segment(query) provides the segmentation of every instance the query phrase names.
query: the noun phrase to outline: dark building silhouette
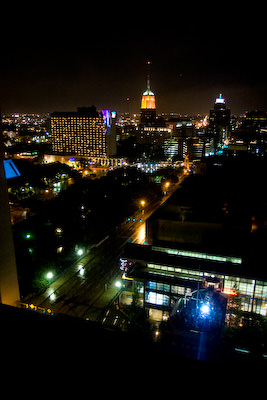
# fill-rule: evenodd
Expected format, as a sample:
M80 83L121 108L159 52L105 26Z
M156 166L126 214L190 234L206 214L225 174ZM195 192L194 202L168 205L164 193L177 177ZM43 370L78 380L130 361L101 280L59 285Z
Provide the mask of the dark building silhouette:
M0 302L7 305L16 306L16 302L20 300L20 296L19 289L17 272L14 246L11 226L10 217L7 185L3 162L4 158L2 140L2 129L0 129L0 254L1 258L0 265Z
M215 143L215 152L219 149L228 138L229 133L230 121L230 109L226 108L226 104L225 100L221 93L218 98L217 97L214 104L214 108L210 110L210 114L209 123L210 121L209 130L209 134L214 137Z

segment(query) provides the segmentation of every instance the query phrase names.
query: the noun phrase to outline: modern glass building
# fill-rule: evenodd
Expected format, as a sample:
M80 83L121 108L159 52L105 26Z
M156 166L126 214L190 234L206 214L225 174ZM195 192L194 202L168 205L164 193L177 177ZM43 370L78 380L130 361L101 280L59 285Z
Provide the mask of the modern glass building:
M192 291L203 288L212 287L223 293L229 297L240 296L241 310L252 312L266 316L267 314L267 274L266 276L258 271L248 272L248 267L242 258L223 255L217 255L164 247L129 244L125 252L125 257L130 261L134 261L135 267L129 275L134 279L134 287L142 296L142 303L144 307L161 310L162 313L167 315L179 298L191 293Z

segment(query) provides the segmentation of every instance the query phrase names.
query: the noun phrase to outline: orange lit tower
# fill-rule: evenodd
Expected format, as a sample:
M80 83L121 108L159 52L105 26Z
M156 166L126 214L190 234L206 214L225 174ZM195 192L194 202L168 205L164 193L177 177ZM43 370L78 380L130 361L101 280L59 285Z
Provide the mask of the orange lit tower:
M141 123L146 124L152 124L155 122L156 118L156 113L155 94L151 91L150 84L150 68L151 62L147 60L147 88L145 92L143 94L141 102Z

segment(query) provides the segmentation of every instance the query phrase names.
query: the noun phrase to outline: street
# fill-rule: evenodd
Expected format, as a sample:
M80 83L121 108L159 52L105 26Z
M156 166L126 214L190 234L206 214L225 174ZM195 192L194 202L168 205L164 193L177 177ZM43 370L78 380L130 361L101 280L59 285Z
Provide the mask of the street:
M97 244L91 247L84 256L79 259L60 277L50 284L44 293L37 297L25 299L22 305L35 310L56 315L62 314L84 318L95 321L116 295L121 288L115 286L116 281L121 280L121 272L119 268L119 260L124 247L128 241L144 244L146 238L145 223L146 219L162 204L166 201L173 192L177 189L178 185L174 185L160 201L152 202L143 207L133 216L115 228Z

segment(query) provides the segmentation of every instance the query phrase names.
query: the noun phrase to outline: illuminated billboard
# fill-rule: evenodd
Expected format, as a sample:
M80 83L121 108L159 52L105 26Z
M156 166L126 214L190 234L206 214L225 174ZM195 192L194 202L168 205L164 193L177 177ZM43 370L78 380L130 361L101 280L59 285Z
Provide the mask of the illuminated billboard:
M106 128L110 128L111 126L111 114L110 110L102 110L102 113L104 121Z

